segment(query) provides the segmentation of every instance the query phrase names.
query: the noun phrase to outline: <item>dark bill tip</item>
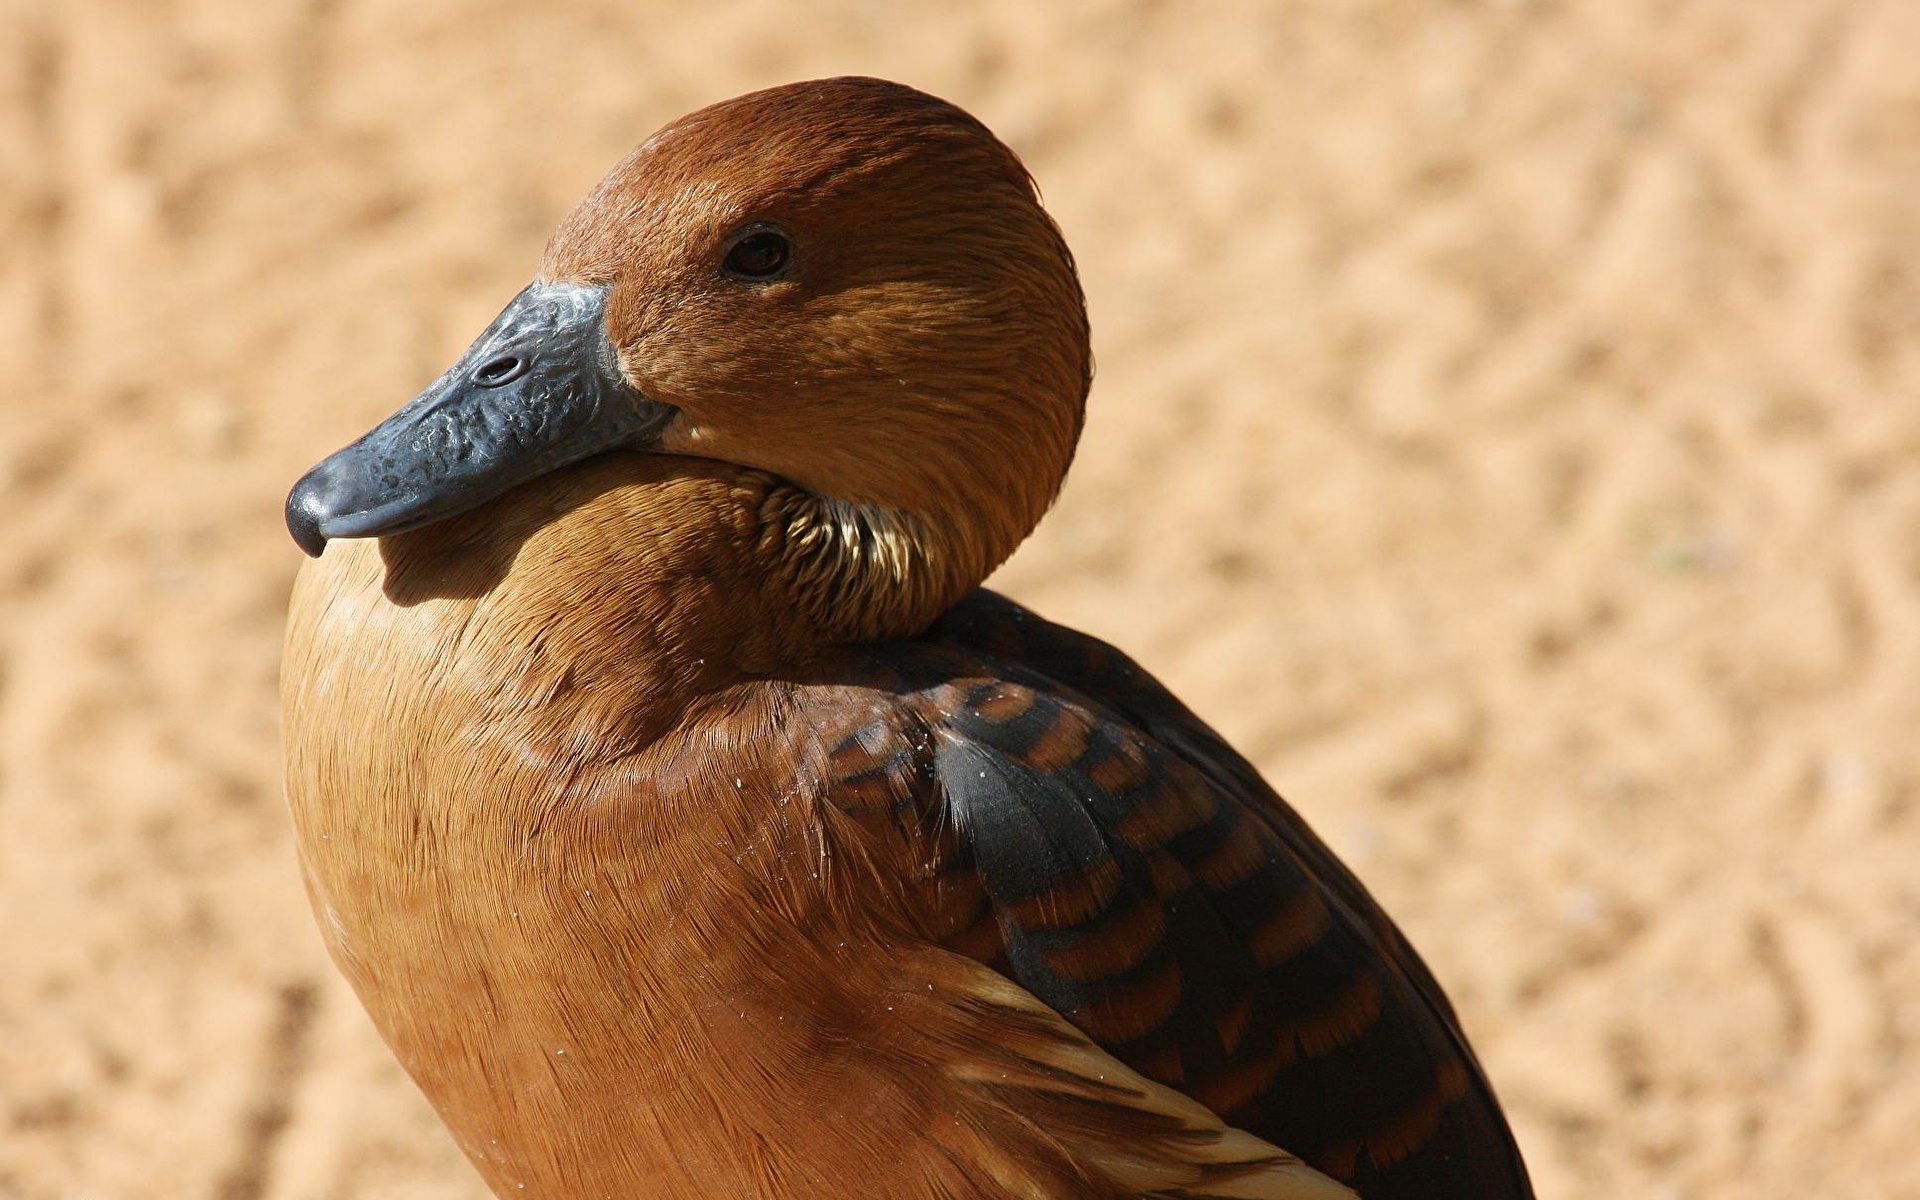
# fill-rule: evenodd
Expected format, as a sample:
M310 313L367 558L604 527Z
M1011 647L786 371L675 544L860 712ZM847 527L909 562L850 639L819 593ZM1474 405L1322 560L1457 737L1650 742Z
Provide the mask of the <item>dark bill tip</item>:
M316 508L313 495L306 489L307 480L303 479L290 493L286 501L285 516L287 528L297 546L309 557L318 558L324 551L327 539L321 530L323 518Z

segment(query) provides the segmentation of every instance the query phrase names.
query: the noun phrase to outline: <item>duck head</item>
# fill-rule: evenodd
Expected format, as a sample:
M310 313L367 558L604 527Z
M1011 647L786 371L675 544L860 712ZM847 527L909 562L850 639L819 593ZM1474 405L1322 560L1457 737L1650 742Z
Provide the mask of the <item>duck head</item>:
M1070 255L1017 156L961 109L897 83L840 78L773 88L706 108L663 128L613 169L560 225L539 273L446 373L377 428L314 467L291 491L285 514L296 543L317 557L331 538L393 535L463 513L530 481L607 451L636 450L713 459L776 477L810 500L781 516L801 542L835 541L880 559L926 620L982 579L1029 533L1058 491L1079 433L1092 368L1084 303Z

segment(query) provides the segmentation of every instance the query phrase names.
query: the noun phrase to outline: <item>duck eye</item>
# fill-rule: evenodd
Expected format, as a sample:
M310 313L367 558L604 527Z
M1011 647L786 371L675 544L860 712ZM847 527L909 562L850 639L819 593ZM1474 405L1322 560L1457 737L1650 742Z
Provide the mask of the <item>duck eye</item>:
M758 282L770 280L778 276L788 264L791 248L788 238L776 230L758 229L736 239L728 249L723 260L722 269L728 275L745 281Z

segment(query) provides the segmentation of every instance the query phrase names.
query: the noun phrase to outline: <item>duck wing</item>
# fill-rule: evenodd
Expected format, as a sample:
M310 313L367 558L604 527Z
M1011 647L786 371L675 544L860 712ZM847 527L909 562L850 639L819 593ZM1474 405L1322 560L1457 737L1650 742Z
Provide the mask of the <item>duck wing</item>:
M1375 900L1249 765L1164 688L1119 652L982 589L949 611L921 639L854 650L834 673L865 697L818 726L831 802L898 856L906 899L923 933L1014 980L1126 1066L1356 1189L1364 1200L1527 1200L1532 1194L1523 1163L1490 1086L1437 982Z

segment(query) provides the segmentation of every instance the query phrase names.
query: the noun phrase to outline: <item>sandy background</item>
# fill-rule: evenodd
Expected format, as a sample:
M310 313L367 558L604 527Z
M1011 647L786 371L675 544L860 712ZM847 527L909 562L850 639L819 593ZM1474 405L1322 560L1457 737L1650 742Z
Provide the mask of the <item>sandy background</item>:
M1447 981L1506 1101L1545 1198L1920 1197L1920 4L1801 0L1298 0L1286 3L693 4L307 0L0 0L0 1142L0 1197L28 1200L479 1200L480 1186L376 1040L309 928L280 800L273 690L282 612L298 556L280 527L279 500L297 472L415 392L521 286L555 220L632 142L684 109L771 82L855 70L906 79L971 107L1026 156L1081 260L1101 367L1082 456L1056 513L998 580L1018 597L1129 648L1245 748L1362 872Z

